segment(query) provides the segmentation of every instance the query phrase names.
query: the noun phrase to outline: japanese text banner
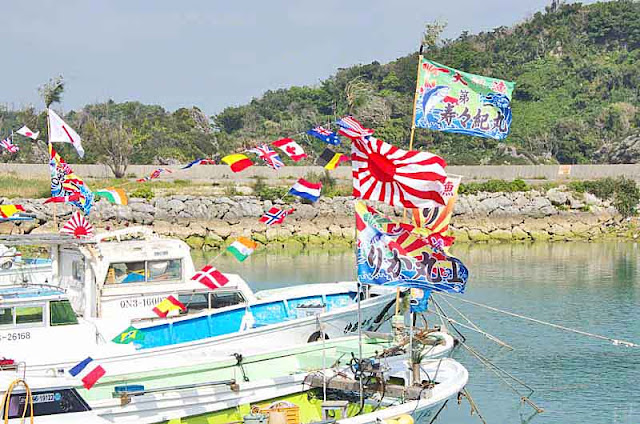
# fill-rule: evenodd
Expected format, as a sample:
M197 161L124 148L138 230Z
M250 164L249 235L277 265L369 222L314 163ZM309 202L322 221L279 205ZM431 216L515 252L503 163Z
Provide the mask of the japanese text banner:
M502 140L507 137L512 119L511 100L515 83L503 80L463 72L423 58L418 71L418 93L416 107L415 127Z

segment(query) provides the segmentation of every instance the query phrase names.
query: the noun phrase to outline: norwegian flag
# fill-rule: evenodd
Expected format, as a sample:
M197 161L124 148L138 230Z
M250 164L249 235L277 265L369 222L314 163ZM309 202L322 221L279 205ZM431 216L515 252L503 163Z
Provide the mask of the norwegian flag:
M11 139L9 138L5 138L5 139L0 141L0 145L5 148L5 149L11 153L16 153L19 151L19 147L13 144Z
M77 238L85 237L89 237L93 236L94 228L89 222L79 211L75 211L69 221L61 228L60 233L62 234L71 235Z
M285 166L281 159L276 151L272 149L266 144L263 144L251 149L247 150L247 152L255 153L264 161L266 165L273 169L278 169Z
M295 211L295 209L283 210L276 207L273 207L260 218L259 222L265 223L268 227L275 224L281 224L288 215Z
M191 280L200 282L209 288L213 290L223 286L230 280L215 268L210 265L206 265L191 278Z
M363 127L357 120L350 116L342 118L335 123L341 127L338 132L341 135L343 135L351 139L355 139L363 137L367 137L373 135L374 130L367 128Z
M381 201L392 206L399 205L410 208L422 208L440 206L445 204L442 196L446 174L444 170L446 163L441 157L425 152L403 150L371 136L367 138L354 139L352 145L353 196L361 198Z

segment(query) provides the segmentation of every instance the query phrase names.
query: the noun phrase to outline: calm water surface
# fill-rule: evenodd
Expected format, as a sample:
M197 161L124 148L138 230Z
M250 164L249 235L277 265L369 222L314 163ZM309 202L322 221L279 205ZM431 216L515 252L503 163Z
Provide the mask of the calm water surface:
M626 348L541 326L451 300L450 301L481 328L514 346L515 351L509 351L472 332L462 329L469 344L535 389L532 399L546 412L533 416L531 408L520 404L518 395L462 349L455 355L470 371L469 389L487 423L546 423L583 424L615 423L640 424L640 348ZM633 243L556 243L552 244L456 246L454 252L470 268L471 276L464 298L574 328L640 343L640 284L638 280L640 245ZM331 253L320 251L292 255L277 253L256 254L240 265L225 254L216 260L215 265L222 270L241 274L255 290L299 284L355 279L353 252ZM464 400L461 406L452 401L438 419L440 423L481 423L476 416L469 416L469 405ZM455 319L461 319L444 303L443 308ZM200 255L195 262L202 263L207 259Z

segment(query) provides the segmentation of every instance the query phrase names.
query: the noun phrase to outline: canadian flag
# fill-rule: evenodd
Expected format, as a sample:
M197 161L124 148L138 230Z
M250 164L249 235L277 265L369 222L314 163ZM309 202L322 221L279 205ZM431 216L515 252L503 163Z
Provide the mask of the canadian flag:
M35 132L35 133L32 131L25 125L15 132L23 136L30 138L36 141L39 135L39 132Z
M84 157L84 150L81 143L81 139L79 135L51 109L49 107L48 112L50 128L49 142L60 142L71 143L77 151L80 157Z

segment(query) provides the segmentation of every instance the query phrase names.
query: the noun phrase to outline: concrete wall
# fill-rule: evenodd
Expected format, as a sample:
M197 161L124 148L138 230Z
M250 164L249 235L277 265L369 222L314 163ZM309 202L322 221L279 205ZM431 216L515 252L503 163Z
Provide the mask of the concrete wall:
M501 179L510 180L521 178L527 180L545 180L550 181L566 179L567 177L560 174L561 169L569 169L569 179L588 179L623 176L640 181L640 164L630 164L626 165L573 165L569 166L549 165L509 165L487 166L447 166L447 173L463 175L466 181L473 180ZM186 179L206 181L246 183L252 181L252 177L258 176L265 177L270 183L285 182L299 178L310 172L322 173L324 169L318 166L289 166L276 171L264 166L254 166L238 174L232 173L226 165L215 165L211 166L197 166L184 171L175 166L166 166L176 172L164 175L160 178L169 180L178 179ZM27 178L40 178L47 179L49 175L48 164L25 164L3 163L0 166L0 174L12 173ZM107 166L99 165L71 164L72 168L79 176L97 178L111 178L112 174ZM149 174L159 166L155 165L131 165L126 172L138 178ZM351 178L351 168L347 165L330 172L334 178L346 181Z

